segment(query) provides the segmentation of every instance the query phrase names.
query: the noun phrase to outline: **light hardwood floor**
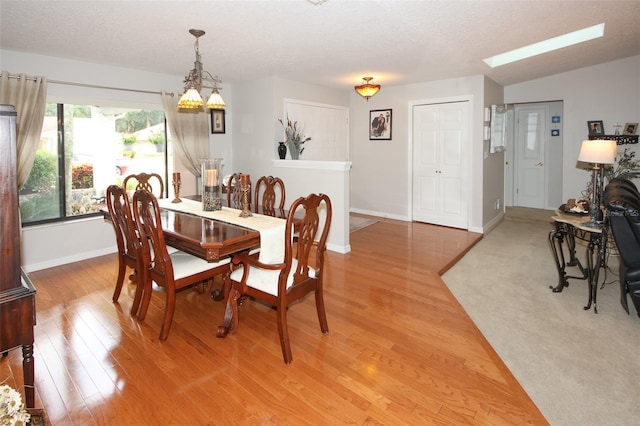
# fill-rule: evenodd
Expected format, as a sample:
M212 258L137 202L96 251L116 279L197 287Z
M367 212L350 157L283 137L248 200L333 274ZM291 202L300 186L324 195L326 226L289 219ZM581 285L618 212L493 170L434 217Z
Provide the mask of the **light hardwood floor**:
M351 254L326 253L325 298L330 334L321 335L312 296L291 307L288 318L294 361L289 367L282 360L273 310L250 300L242 306L238 333L219 340L215 332L223 317L223 304L189 288L179 294L173 326L166 342L157 341L165 298L156 290L145 321L140 323L128 315L135 287L126 283L118 305L110 302L117 269L115 254L29 274L37 289L37 316L35 354L37 407L44 407L53 425L284 424L413 424L459 425L543 424L547 422L439 277L479 239L481 235L449 228L385 220L351 234ZM21 350L13 350L0 362L0 381L7 377L10 385L22 386Z

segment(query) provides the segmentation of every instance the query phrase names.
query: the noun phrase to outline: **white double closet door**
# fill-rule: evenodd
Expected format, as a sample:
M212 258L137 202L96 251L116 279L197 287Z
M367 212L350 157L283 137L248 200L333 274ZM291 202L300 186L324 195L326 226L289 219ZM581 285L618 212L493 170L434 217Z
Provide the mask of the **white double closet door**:
M416 221L459 228L468 229L468 189L469 170L467 154L470 150L469 101L413 105L413 143L412 154L413 162L412 185L412 218Z

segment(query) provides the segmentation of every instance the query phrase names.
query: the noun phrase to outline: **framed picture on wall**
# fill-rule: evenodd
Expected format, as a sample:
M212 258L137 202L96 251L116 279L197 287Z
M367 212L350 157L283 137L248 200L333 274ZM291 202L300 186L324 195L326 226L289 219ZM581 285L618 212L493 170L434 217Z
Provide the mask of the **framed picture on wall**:
M225 110L217 109L213 109L210 111L211 117L211 134L225 134Z
M597 121L588 121L588 134L589 136L596 135L604 135L604 128L603 121L599 120L595 120Z
M392 130L392 109L387 109L383 110L370 110L369 127L369 140L391 140Z

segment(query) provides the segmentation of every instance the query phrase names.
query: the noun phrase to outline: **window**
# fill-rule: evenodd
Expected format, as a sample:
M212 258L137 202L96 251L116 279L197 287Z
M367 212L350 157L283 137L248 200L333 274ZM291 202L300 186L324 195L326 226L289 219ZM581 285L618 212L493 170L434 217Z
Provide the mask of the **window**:
M20 192L20 210L23 224L32 224L97 214L106 207L105 200L106 188L112 184L121 185L124 178L129 174L143 172L158 173L166 178L166 125L163 111L48 103L46 110L41 138L30 175Z

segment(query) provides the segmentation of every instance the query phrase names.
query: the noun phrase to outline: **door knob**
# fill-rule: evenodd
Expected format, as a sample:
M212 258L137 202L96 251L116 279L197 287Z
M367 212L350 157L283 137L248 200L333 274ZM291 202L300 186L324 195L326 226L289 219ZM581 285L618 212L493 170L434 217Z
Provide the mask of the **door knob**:
M543 166L544 165L543 162L540 162L535 165L539 166Z

